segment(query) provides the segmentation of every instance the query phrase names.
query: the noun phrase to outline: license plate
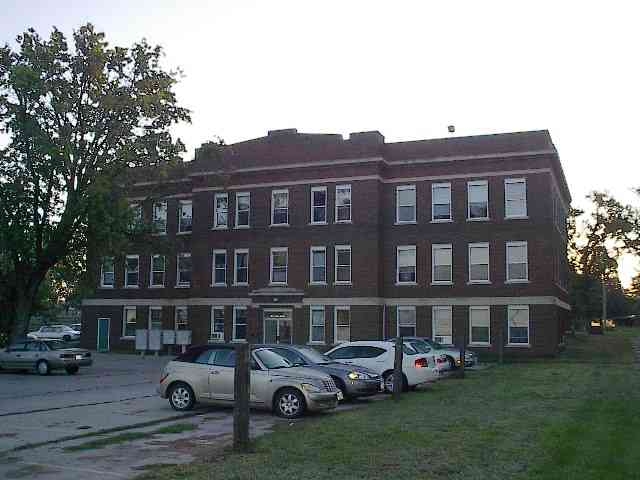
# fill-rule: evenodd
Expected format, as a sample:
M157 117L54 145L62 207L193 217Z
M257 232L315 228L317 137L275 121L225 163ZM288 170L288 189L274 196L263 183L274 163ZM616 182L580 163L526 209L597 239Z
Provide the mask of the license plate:
M84 357L81 355L76 355L75 358L76 360L80 360Z
M338 401L342 401L344 399L344 395L343 395L342 391L338 391L337 394L337 399Z

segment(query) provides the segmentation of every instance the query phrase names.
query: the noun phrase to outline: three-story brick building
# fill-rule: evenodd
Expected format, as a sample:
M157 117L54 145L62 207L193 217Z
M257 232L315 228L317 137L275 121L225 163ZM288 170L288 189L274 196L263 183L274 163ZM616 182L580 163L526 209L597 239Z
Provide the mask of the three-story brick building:
M191 330L193 344L212 340L311 343L321 348L346 340L386 338L398 334L427 336L458 347L464 342L479 351L496 351L501 340L507 350L521 354L550 355L557 351L567 319L566 217L570 195L556 150L547 131L540 131L387 143L379 132L352 133L346 141L341 135L302 134L293 129L268 132L268 136L212 150L200 148L194 161L185 163L179 177L138 181L130 195L143 220L154 226L154 238L165 240L163 252L150 251L151 241L113 258L103 258L96 292L83 306L83 345L132 350L136 328Z

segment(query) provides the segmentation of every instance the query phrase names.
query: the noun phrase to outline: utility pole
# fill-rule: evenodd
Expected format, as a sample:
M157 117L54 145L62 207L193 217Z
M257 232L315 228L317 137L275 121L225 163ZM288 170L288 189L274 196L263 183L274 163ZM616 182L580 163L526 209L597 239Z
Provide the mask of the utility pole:
M403 337L396 337L395 346L394 368L393 379L393 400L400 400L401 395L404 384L403 379L402 367L403 359L403 346L404 344Z
M240 343L235 347L236 360L234 382L234 393L233 438L233 447L236 452L245 453L249 451L250 442L249 435L249 425L250 417L249 408L250 386L250 347L248 343Z

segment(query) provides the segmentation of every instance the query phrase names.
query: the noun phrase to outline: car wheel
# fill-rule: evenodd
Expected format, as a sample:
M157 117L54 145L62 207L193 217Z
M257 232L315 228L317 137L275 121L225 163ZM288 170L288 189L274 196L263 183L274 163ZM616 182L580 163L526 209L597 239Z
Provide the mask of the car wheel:
M70 342L71 340L71 336L67 335L64 335L63 338L62 338L64 342Z
M48 362L44 360L40 360L36 365L36 369L39 375L43 375L44 376L49 374L50 372L50 368Z
M392 371L386 373L383 377L384 387L384 391L387 393L393 393L394 375ZM403 373L403 380L402 378L403 384L402 391L407 391L409 388L406 378Z
M181 382L175 384L170 387L168 398L171 406L174 410L181 411L186 411L192 409L195 403L195 396L193 390L186 384Z
M72 366L67 366L65 369L68 374L72 375L76 374L79 370L79 366L77 365L70 365Z
M300 417L304 412L306 408L304 397L299 391L289 388L278 392L275 399L275 408L278 415L282 417L291 419Z

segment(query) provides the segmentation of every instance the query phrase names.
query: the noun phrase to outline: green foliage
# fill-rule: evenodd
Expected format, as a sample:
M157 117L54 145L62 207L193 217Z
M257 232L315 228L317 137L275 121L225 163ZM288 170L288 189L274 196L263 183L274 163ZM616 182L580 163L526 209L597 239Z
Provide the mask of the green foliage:
M179 106L173 90L180 73L161 68L162 49L143 40L130 48L110 47L103 35L88 23L73 33L73 48L61 32L54 28L48 40L41 38L32 28L17 38L17 51L6 45L0 49L0 131L8 136L8 144L0 150L0 316L0 331L11 331L14 322L27 319L45 279L58 286L62 280L75 291L74 283L95 272L85 266L88 255L98 256L117 250L127 239L131 217L125 197L131 167L151 167L158 169L178 165L185 146L170 136L169 128L177 122L189 120L189 111Z

